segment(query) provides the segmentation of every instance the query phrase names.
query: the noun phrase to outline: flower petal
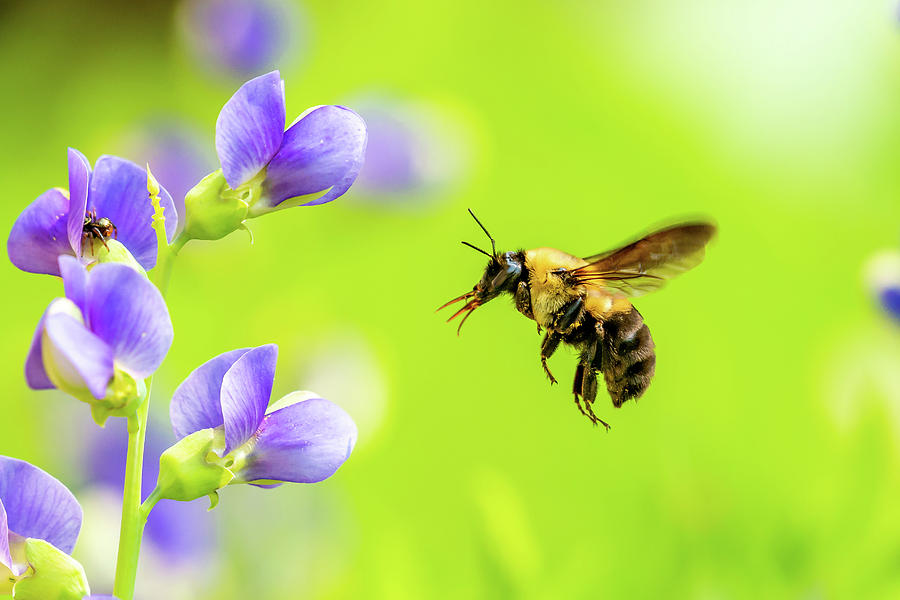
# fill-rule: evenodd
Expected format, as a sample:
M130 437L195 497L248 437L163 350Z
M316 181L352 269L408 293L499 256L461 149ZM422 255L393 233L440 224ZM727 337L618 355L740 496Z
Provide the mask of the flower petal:
M9 544L9 532L7 524L7 515L1 498L0 501L0 564L12 570L13 564Z
M67 234L70 245L77 255L81 255L82 238L91 171L90 164L84 155L76 149L68 148L69 200L67 222Z
M60 274L63 280L65 293L66 297L74 303L83 313L85 309L87 282L87 270L80 260L74 257L63 255L58 260Z
M229 99L219 114L216 125L216 149L226 181L232 188L236 188L250 180L269 162L279 149L284 135L285 113L284 85L277 70L248 81Z
M82 522L82 511L74 496L63 484L42 470L24 461L0 455L0 499L6 511L8 530L20 536L45 540L63 552L72 553Z
M321 481L332 475L349 456L356 442L357 428L351 417L337 405L322 398L312 398L285 407L266 415L255 437L256 442L247 467L237 475L243 481L268 480L310 483Z
M55 387L48 377L43 365L42 346L42 336L47 315L49 311L49 306L41 316L32 339L31 345L25 361L25 379L28 386L32 389L52 389Z
M147 278L130 267L122 264L104 263L93 268L89 274L88 281L85 317L89 327L97 336L112 347L117 364L137 378L147 377L158 368L170 348L173 338L173 330L167 307L159 291Z
M315 193L331 188L326 194L305 204L310 205L326 203L344 194L355 180L362 166L367 139L366 126L362 118L355 112L342 106L328 105L312 109L285 132L281 148L270 162L266 172L265 195L272 206L294 197Z
M90 183L90 191L87 208L95 212L95 218L108 218L116 228L115 238L124 245L145 270L155 267L157 252L156 234L152 226L153 209L147 190L147 175L146 170L131 162L118 157L105 155L98 159ZM164 209L167 238L172 241L177 228L177 216L171 196L161 187L160 194L161 205Z
M30 204L19 216L12 227L7 244L8 255L12 263L22 271L59 275L57 259L60 254L75 254L69 242L67 230L67 215L69 207L69 200L62 190L55 188L47 191Z
M224 454L228 454L231 450L247 441L256 430L262 420L271 395L277 359L277 345L267 344L250 350L240 357L224 375L221 388L221 405L225 428L226 445Z
M242 348L221 354L196 368L178 387L174 392L170 406L170 418L177 440L200 430L224 425L221 403L221 393L222 381L225 374L239 358L249 351L249 348Z
M55 313L50 308L44 322L44 334L46 338L42 339L42 351L44 368L50 372L50 377L57 387L70 393L74 390L87 389L94 398L101 399L105 397L108 384L114 375L113 349L69 314Z

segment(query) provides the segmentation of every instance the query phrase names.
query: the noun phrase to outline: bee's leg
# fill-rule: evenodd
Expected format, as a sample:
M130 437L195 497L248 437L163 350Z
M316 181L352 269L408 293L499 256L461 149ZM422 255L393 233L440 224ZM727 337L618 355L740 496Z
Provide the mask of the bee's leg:
M533 311L531 301L530 289L526 281L520 281L514 294L515 306L518 311L529 319L534 319ZM542 331L542 329L539 323L537 325L537 331L539 335Z
M525 281L520 281L514 294L515 304L517 310L525 316L530 319L534 318L531 301L530 289L528 285Z
M581 393L583 377L585 369L583 364L579 363L576 369L573 386L574 401L580 412L584 415L590 417L581 404Z
M557 349L562 339L562 335L549 331L545 335L541 345L540 354L542 366L552 385L558 382L557 381L548 368L547 361Z
M582 373L579 392L583 400L587 415L594 425L600 423L609 431L610 425L595 415L592 409L592 405L596 397L598 388L597 372L593 365L596 355L599 340L595 339L588 343L581 355L579 364L579 368Z
M561 312L556 315L554 319L553 328L558 331L562 332L566 332L580 320L583 312L583 298L579 296L561 309Z
M584 347L581 353L579 363L583 368L583 373L580 392L588 408L595 401L597 390L597 383L596 372L592 365L596 354L597 340L590 340Z
M592 409L592 405L597 394L598 385L597 380L597 372L591 366L586 366L584 370L584 374L582 382L582 394L586 410L588 416L594 424L600 423L609 431L610 425L595 415Z

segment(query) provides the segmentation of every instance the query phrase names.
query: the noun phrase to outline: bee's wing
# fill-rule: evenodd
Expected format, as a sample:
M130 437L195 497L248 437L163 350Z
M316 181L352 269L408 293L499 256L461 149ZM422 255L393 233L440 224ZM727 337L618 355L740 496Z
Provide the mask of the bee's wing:
M569 272L577 285L589 285L616 290L628 297L640 296L660 288L669 279L694 267L702 261L706 244L715 235L716 227L710 223L696 222L673 226L650 234L621 248L584 258L589 264Z

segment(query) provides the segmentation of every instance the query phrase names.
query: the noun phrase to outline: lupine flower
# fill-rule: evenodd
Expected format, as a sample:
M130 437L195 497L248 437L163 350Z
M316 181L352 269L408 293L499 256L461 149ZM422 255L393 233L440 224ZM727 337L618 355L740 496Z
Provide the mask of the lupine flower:
M316 198L305 201L301 205L317 205L336 199L349 189L362 165L367 137L365 123L356 113L345 107L333 105L317 106L307 110L285 131L285 108L284 85L277 70L246 82L227 102L218 116L216 127L216 149L226 181L232 189L240 188L263 174L262 197L250 210L250 216L273 210L288 199L318 194Z
M63 484L42 470L22 460L0 456L0 595L13 593L16 598L39 597L36 591L62 587L71 587L82 590L76 597L89 593L83 571L78 563L61 553L70 554L74 546L82 523L82 511L76 499Z
M157 240L151 225L153 210L146 191L147 175L145 170L131 162L114 156L100 156L92 173L86 158L77 150L68 148L69 191L53 188L41 195L21 213L14 224L7 242L8 255L12 263L24 271L59 275L58 257L62 255L75 256L87 263L97 260L101 246L90 233L86 224L88 218L98 221L105 218L115 227L111 235L126 248L143 268L149 270L156 264ZM171 197L164 189L160 191L161 204L165 210L167 234L171 242L177 227L177 217Z
M281 58L297 54L288 52L291 42L302 35L296 13L286 2L278 0L188 0L182 4L180 12L182 30L189 46L199 58L208 65L243 79L254 74L270 69L282 62Z
M285 109L284 84L277 70L246 82L228 101L219 114L216 125L216 149L222 169L205 177L186 195L186 238L214 240L245 227L244 220L279 209L301 205L315 205L329 202L345 194L356 178L362 165L366 143L366 126L358 114L344 107L333 105L318 106L308 109L285 131Z
M128 266L114 263L99 264L89 271L75 258L63 255L59 260L59 267L64 283L65 297L53 300L44 313L37 327L25 365L26 383L33 389L57 388L91 404L97 420L101 421L102 414L127 416L127 410L140 395L141 380L153 373L165 357L173 338L173 329L165 302L156 288L145 276Z
M284 85L277 70L246 82L227 102L218 116L216 127L216 148L225 178L231 188L236 189L249 183L265 171L260 201L249 209L251 216L273 210L286 200L315 194L319 196L301 203L305 205L323 204L344 195L356 178L362 165L366 143L366 127L360 116L346 107L331 105L314 107L307 110L285 131L285 108Z
M265 486L286 482L318 482L332 475L349 456L357 437L357 429L349 415L336 405L324 399L297 392L289 394L268 407L273 385L277 352L276 345L265 345L251 349L240 349L225 353L201 365L175 390L170 408L170 416L176 436L181 442L162 455L160 481L164 478L168 453L201 432L214 434L212 448L200 448L201 455L211 459L209 449L222 459L217 462L234 476L229 483L249 483Z

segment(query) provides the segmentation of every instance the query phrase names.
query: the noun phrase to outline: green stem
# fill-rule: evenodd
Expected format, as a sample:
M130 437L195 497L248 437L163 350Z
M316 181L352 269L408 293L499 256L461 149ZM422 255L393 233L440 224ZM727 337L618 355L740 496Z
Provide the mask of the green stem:
M141 504L143 459L152 384L152 375L145 380L146 393L134 414L128 418L128 441L120 533L114 588L114 595L120 600L133 600L135 584L143 532L150 511L159 499L158 491L154 491L145 504ZM159 185L147 166L147 190L154 210L153 225L157 240L157 263L149 278L165 297L175 258L180 250L191 238L182 234L170 246L167 241L164 212L159 197Z
M113 593L120 600L133 600L136 575L143 531L149 511L143 511L141 504L141 489L144 446L148 418L152 377L148 377L145 381L147 390L146 396L138 407L134 415L128 418L128 443L119 544Z
M141 506L141 510L143 514L145 519L158 502L161 498L161 491L158 486L154 490L143 503Z
M157 263L156 267L151 272L151 279L161 292L164 297L166 294L174 263L178 253L190 239L187 235L182 234L172 242L171 246L165 246L158 252Z

